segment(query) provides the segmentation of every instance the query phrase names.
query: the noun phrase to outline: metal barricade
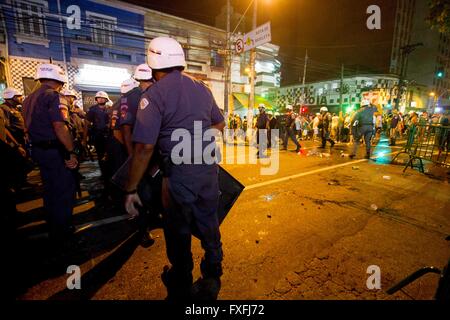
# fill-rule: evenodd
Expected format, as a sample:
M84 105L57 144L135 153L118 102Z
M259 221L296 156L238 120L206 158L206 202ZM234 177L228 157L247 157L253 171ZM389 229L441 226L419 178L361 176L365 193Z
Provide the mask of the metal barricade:
M450 167L450 159L449 155L450 141L450 126L434 125L424 124L426 125L414 125L409 128L408 138L404 150L395 156L392 160L393 163L401 154L407 154L410 158L403 171L404 173L408 167L414 168L417 161L418 167L421 173L425 173L424 166L424 160L433 162L435 164L447 167Z

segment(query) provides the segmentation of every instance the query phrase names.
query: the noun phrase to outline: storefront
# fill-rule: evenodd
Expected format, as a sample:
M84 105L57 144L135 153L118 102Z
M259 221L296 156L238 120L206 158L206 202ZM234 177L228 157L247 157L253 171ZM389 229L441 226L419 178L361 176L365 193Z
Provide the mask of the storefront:
M132 67L116 67L104 66L87 63L79 64L78 70L74 78L74 88L80 92L81 92L81 96L85 110L95 104L95 96L96 92L101 91L107 92L111 100L114 102L120 97L120 85L125 80L131 78L132 74Z

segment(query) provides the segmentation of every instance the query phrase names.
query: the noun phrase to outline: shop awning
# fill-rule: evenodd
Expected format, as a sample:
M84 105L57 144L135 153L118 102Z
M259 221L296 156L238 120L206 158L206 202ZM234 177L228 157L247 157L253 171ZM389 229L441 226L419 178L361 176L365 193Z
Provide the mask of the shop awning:
M244 93L233 93L234 100L234 109L237 110L243 108L248 109L249 101L249 95ZM271 111L275 108L274 107L269 101L258 95L255 95L254 108L255 109L257 110L260 104L264 104L266 109L267 110Z

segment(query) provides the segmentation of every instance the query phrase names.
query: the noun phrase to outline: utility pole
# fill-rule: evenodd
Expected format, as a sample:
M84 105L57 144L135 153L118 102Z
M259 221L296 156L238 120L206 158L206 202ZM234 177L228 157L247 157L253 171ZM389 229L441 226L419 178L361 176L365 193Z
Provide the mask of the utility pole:
M306 48L305 60L303 74L302 84L303 86L305 85L306 75L307 70L308 56L308 52Z
M255 70L256 52L256 48L255 48L251 50L251 59L250 64L251 62L250 71L250 91L248 111L247 118L247 128L250 129L250 133L252 133L253 116L253 112L255 97L255 88L256 74ZM253 17L253 30L256 29L257 25L257 8L258 0L254 0Z
M399 110L399 106L400 100L403 95L404 87L404 82L408 65L408 60L409 54L411 54L417 47L422 46L423 46L423 43L417 43L415 44L407 45L403 47L400 48L402 55L403 60L402 61L399 80L397 97L395 103L395 110Z
M343 99L344 81L344 64L342 64L341 67L341 71L340 88L340 111L343 112Z
M231 0L227 0L227 24L226 29L227 27L226 42L226 60L224 86L224 111L225 115L228 115L229 109L230 86L230 82L231 60L230 36L231 4Z

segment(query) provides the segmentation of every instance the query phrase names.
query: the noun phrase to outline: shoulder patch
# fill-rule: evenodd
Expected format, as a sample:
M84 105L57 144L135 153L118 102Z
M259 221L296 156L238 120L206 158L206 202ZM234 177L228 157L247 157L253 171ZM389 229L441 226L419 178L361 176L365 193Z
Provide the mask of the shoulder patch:
M140 105L139 106L142 111L144 109L150 104L147 98L142 98L140 102Z

